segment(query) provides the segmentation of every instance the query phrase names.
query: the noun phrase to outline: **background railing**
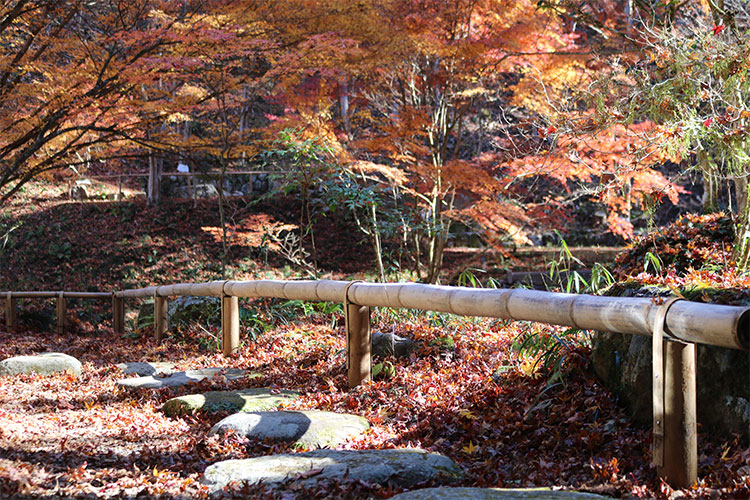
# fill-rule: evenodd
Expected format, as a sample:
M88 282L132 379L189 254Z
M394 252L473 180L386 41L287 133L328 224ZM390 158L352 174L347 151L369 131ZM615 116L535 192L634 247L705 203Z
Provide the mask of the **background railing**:
M746 350L750 347L750 308L690 302L677 299L621 298L559 293L519 289L487 289L407 283L369 283L358 281L309 280L291 281L260 280L256 281L216 281L204 283L184 283L104 293L76 292L4 292L7 324L11 331L17 327L16 302L17 298L57 298L58 332L65 329L65 298L111 299L113 306L113 328L116 333L124 333L125 299L154 298L154 335L160 340L168 329L168 298L176 296L212 296L221 298L222 350L226 356L238 349L240 335L239 298L280 298L292 300L339 302L344 304L347 344L347 366L349 387L355 387L371 379L371 358L370 313L372 307L408 308L457 314L539 322L591 330L653 336L654 438L654 460L659 474L675 488L689 487L697 478L696 363L696 343Z

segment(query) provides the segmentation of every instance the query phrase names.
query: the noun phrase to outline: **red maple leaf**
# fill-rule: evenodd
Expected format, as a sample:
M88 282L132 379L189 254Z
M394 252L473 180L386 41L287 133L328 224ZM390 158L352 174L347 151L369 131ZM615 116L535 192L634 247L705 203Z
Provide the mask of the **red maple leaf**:
M725 25L723 24L719 24L721 25L715 25L713 28L713 33L714 35L718 35L720 33L725 29Z

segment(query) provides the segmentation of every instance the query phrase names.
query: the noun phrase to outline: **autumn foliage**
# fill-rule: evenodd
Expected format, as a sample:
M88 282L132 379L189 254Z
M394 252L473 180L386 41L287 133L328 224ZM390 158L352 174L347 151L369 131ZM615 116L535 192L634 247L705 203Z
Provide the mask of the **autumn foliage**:
M590 112L571 112L571 107L602 66L590 53L602 39L588 37L574 21L574 10L514 0L462 0L457 2L398 0L313 2L298 0L250 3L237 0L198 2L161 2L153 0L96 7L41 1L18 1L3 8L3 41L18 50L4 55L3 131L2 199L7 199L29 179L55 168L128 170L147 162L155 176L177 161L202 169L255 165L284 131L294 130L302 140L313 140L330 153L329 161L357 172L357 165L369 164L393 173L379 180L395 191L393 202L408 224L403 236L412 255L418 277L435 282L456 220L481 232L487 245L530 244L534 234L560 228L578 199L606 207L603 221L612 233L627 240L632 234L631 210L663 198L675 203L680 190L656 170L668 157L648 141L655 128L647 121L626 126L597 123ZM610 16L613 30L624 21L610 1L599 16ZM219 204L224 228L229 207L222 198ZM226 232L223 237L226 254L230 243Z

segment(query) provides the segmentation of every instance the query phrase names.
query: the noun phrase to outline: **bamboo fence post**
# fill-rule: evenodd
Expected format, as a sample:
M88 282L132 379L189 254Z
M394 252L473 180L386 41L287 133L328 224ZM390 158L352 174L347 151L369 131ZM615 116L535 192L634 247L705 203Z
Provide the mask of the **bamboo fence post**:
M237 351L239 344L239 329L240 324L239 317L239 304L237 296L233 296L223 295L221 303L222 331L222 351L224 356L228 356Z
M6 296L5 308L6 322L7 329L11 332L16 332L18 328L17 300L13 295L13 292L8 292Z
M371 381L371 340L370 317L370 307L351 303L348 298L349 288L357 282L352 282L347 287L345 293L345 320L347 336L347 360L348 382L349 387L353 388L363 383Z
M169 328L168 315L168 301L166 297L158 296L155 292L154 297L154 319L155 337L157 341L160 341Z
M57 323L57 334L64 334L66 330L67 322L67 305L65 297L63 292L58 292L56 301Z
M113 329L114 333L119 334L124 334L124 319L125 314L124 299L113 295L112 301L113 315Z
M653 461L656 466L658 476L664 478L673 488L680 489L690 487L697 479L697 428L696 405L696 344L671 340L664 341L664 325L669 308L680 298L671 298L660 306L654 320L652 343L653 454Z
M663 467L657 468L659 477L663 477L675 489L689 488L697 479L698 461L697 442L696 391L696 344L669 340L665 342L664 359L665 388L664 395L664 420L665 426Z

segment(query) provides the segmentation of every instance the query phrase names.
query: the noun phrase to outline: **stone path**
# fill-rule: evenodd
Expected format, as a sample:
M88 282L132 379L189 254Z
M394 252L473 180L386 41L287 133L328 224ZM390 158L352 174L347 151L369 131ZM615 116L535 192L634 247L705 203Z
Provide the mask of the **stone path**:
M44 353L36 355L20 356L8 358L0 362L0 375L13 375L25 373L36 373L44 375L49 375L60 372L68 372L76 376L81 376L82 366L81 362L74 357L61 353Z
M322 411L267 411L265 412L237 413L222 420L211 428L209 435L222 434L230 430L238 434L257 439L267 439L294 442L309 448L333 447L343 443L348 439L360 434L369 428L369 422L364 418L359 416Z
M608 497L587 493L564 491L554 491L548 488L514 489L482 488L458 487L460 488L440 487L438 488L430 488L410 491L393 496L391 500L604 500Z
M204 369L192 370L147 376L122 379L117 381L117 385L128 388L137 389L145 388L150 389L159 389L165 387L177 387L192 384L216 376L223 376L230 380L235 380L250 377L258 377L261 375L249 373L245 370L230 368L206 368Z
M281 483L293 481L307 486L321 480L340 480L346 478L384 485L389 484L402 487L409 487L428 480L441 478L450 479L459 479L462 475L461 469L448 458L440 454L427 452L420 449L388 450L319 450L296 454L284 454L240 460L230 460L216 463L206 469L202 482L213 492L219 490L231 482L236 481L250 483L264 482L269 483Z
M320 449L296 454L280 454L240 460L227 460L213 464L205 470L202 481L213 493L234 482L282 484L293 481L309 487L322 480L334 481L346 478L377 484L408 488L429 481L456 481L464 475L461 469L446 456L420 449L356 450ZM167 416L176 416L197 411L214 412L227 410L237 412L222 420L211 428L210 435L232 431L251 438L294 442L309 448L334 447L367 430L370 424L361 416L321 411L270 410L301 397L298 392L263 388L253 388L234 391L214 391L171 398L161 408ZM160 362L131 362L116 365L124 374L137 376L116 381L121 387L154 389L187 385L217 376L233 380L261 376L244 370L229 368L209 368L175 372L175 364ZM606 498L598 495L541 488L525 489L465 488L439 487L414 490L394 496L394 500L595 500ZM66 371L79 377L82 365L76 358L60 353L44 353L32 356L19 356L0 361L0 375L27 373L51 374Z
M187 395L173 398L165 402L161 409L166 416L177 416L198 411L209 412L227 411L238 412L252 412L275 409L282 404L287 403L299 398L300 394L296 392L283 390L273 390L265 388L253 388L235 391L215 391L199 394Z

